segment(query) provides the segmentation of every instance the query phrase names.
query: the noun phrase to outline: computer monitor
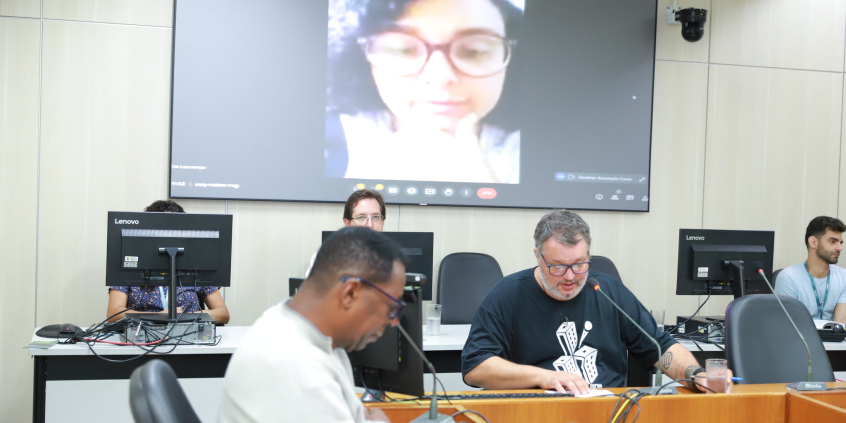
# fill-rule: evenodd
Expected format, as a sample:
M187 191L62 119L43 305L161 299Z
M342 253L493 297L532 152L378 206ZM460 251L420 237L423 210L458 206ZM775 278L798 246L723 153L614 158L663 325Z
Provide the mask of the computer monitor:
M715 230L696 229L679 229L679 244L676 295L683 295L734 295L736 299L743 295L772 292L763 279L752 267L753 262L758 261L762 263L766 277L771 280L773 260L774 231Z
M385 235L399 244L408 261L406 268L406 273L417 273L424 274L428 281L432 281L433 263L433 244L434 236L432 232L381 232ZM432 284L428 283L422 286L423 300L432 301ZM322 231L322 241L324 241L335 231Z
M388 326L382 337L370 344L363 350L350 353L349 357L352 365L355 385L366 389L380 398L382 393L391 392L415 396L423 396L424 363L397 328ZM400 324L417 344L422 348L422 307L421 288L407 286L403 296L406 306L403 310Z
M173 213L132 212L108 212L106 280L106 286L168 286L173 293L178 284L197 286L231 286L232 215ZM170 309L174 312L176 301L172 301ZM176 277L172 277L174 268Z

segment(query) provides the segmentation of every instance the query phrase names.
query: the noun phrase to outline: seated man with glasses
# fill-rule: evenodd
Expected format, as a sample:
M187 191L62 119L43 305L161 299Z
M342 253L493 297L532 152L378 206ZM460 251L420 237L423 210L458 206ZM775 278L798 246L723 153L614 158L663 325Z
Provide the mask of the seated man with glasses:
M388 325L396 325L405 304L400 300L405 286L405 259L398 244L375 231L357 227L342 229L328 238L318 252L313 270L295 296L267 310L250 329L233 355L226 372L223 398L218 422L298 422L303 421L340 422L389 421L380 409L365 409L355 391L351 364L346 352L359 351L380 337Z
M588 225L576 214L562 209L543 216L535 230L535 256L539 266L503 277L485 298L476 314L462 354L462 373L467 384L488 389L519 389L540 388L564 392L565 388L577 394L589 392L589 388L625 387L627 364L627 352L647 366L659 366L657 347L606 299L592 289L583 289L589 276L595 278L604 291L659 343L663 352L660 362L663 372L673 379L689 379L699 375L697 382L704 384L704 370L689 351L679 344L667 333L658 331L656 323L650 314L631 292L617 279L590 269L590 233ZM699 386L688 383L688 387L695 389Z
M383 197L378 191L366 189L354 191L345 203L343 215L343 222L345 227L356 226L366 227L378 232L382 232L386 215L386 208ZM317 253L314 253L311 258L309 266L306 271L305 276L308 277L313 267Z

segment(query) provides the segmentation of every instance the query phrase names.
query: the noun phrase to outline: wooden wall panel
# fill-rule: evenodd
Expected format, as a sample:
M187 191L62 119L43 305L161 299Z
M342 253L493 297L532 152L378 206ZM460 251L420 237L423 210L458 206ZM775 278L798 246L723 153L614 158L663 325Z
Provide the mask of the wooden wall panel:
M846 31L846 1L840 0L812 1L794 0L713 0L711 15L711 63L842 72L844 57L844 35Z
M676 2L679 7L705 9L709 11L709 15L704 27L704 34L702 40L695 42L688 42L681 37L681 25L666 24L666 8L673 5L673 0L658 0L656 27L656 59L661 60L683 61L688 62L707 63L709 59L711 13L711 0L682 0Z
M0 211L0 285L0 413L4 421L25 421L31 418L31 407L21 407L32 402L32 369L27 351L20 348L30 342L35 321L36 235L38 160L38 91L40 24L39 20L8 18L0 18Z
M0 16L26 17L37 18L41 18L41 0L2 0L0 3Z
M141 210L150 203L167 195L171 29L72 22L44 21L42 103L42 129L38 250L38 325L68 321L83 324L101 320L105 313L107 294L105 279L106 217L109 210Z
M840 160L843 78L842 74L833 73L712 65L710 72L707 149L705 164L704 227L710 229L775 230L774 268L781 268L803 260L807 256L803 240L806 225L814 216L836 214Z
M111 23L173 27L173 8L174 0L43 0L43 11L45 19L51 19Z

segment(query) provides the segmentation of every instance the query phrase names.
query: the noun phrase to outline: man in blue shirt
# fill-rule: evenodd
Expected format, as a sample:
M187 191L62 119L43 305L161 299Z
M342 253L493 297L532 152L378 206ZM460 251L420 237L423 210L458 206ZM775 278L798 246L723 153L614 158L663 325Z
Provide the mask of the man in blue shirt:
M846 225L836 217L818 216L811 221L806 229L805 240L808 253L807 260L786 268L778 275L775 285L775 293L796 298L806 306L813 319L846 323L846 270L836 265L843 248L843 239L842 234L846 229Z

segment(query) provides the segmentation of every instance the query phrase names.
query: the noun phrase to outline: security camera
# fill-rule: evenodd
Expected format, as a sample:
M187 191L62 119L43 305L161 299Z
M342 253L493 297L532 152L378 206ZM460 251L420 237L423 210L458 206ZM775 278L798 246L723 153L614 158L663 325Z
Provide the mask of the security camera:
M695 42L700 40L704 34L704 24L707 18L707 10L703 9L688 8L681 10L675 12L675 20L681 23L682 27L681 33L683 38L690 42Z

